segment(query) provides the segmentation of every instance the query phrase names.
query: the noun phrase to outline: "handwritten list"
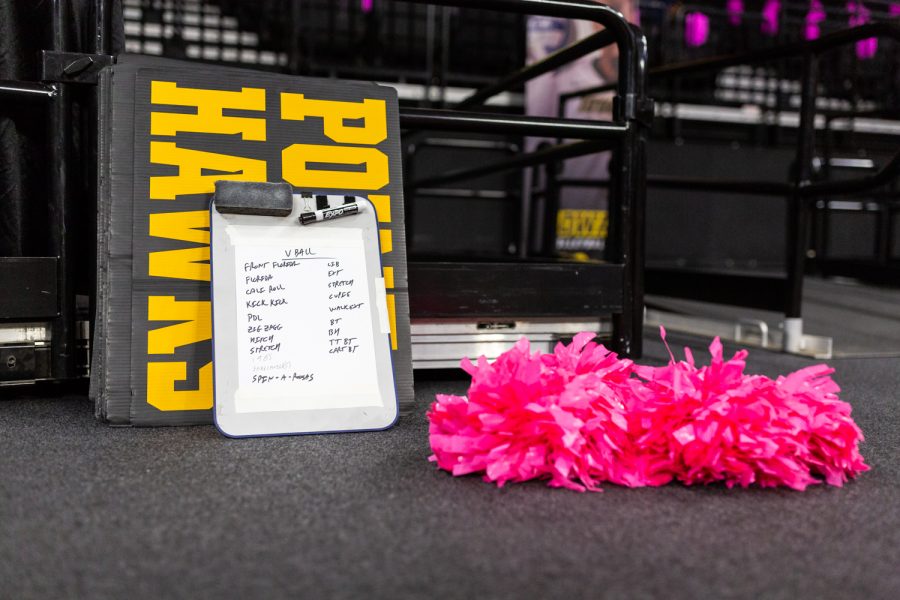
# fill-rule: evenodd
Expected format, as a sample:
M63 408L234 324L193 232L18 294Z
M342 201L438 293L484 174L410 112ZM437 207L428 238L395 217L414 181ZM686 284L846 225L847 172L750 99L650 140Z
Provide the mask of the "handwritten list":
M330 228L325 235L311 233L300 243L258 238L235 244L235 268L237 303L238 385L235 408L239 413L320 408L345 408L382 405L377 389L372 310L362 236L358 230Z

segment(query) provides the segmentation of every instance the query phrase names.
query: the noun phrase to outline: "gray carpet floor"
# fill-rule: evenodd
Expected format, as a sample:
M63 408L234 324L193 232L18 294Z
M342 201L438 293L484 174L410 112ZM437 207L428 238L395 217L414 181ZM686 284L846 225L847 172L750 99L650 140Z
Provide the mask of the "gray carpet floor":
M430 465L424 409L436 392L463 392L465 380L417 382L418 411L389 432L236 440L222 438L212 427L119 429L96 423L84 398L11 398L8 390L0 402L0 598L208 598L899 598L900 594L900 364L899 358L836 359L837 379L868 439L862 451L873 469L842 489L818 486L806 492L671 485L662 488L630 490L608 485L603 493L585 494L550 489L536 482L498 489L476 477L454 478ZM750 370L773 375L810 364L808 360L751 350ZM651 341L645 361L662 362L663 346Z

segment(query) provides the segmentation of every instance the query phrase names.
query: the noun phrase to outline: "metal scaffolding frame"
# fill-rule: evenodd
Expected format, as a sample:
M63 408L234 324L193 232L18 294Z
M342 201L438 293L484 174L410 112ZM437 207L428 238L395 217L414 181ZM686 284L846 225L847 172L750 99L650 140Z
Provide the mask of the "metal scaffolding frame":
M509 135L551 135L579 141L535 153L519 155L488 168L493 172L552 162L562 158L612 148L622 172L614 181L607 263L591 265L556 263L427 263L410 265L412 312L433 317L457 316L469 292L492 298L482 303L482 316L524 312L544 316L597 316L612 314L612 348L625 355L640 356L643 307L643 248L646 120L652 108L644 92L646 43L641 33L614 10L586 0L406 0L411 3L595 21L605 29L537 63L518 70L475 92L452 110L401 109L401 128ZM0 81L0 100L44 103L48 111L48 142L51 148L49 211L53 256L30 259L0 258L0 272L7 276L40 278L39 284L24 288L18 297L0 302L0 323L50 322L51 337L50 379L63 380L78 376L74 356L76 338L73 239L75 202L73 191L79 186L96 194L97 181L78 181L88 173L97 173L98 139L95 131L83 132L90 143L87 168L72 165L72 85L96 85L98 69L115 61L110 55L111 25L111 0L97 0L90 6L93 22L91 53L72 53L66 27L73 17L68 0L52 0L52 47L44 53L43 81ZM616 102L612 122L602 123L565 119L545 119L467 111L496 95L576 58L610 44L616 44L620 55ZM40 291L53 287L57 305L37 314L35 307L47 304ZM471 177L472 172L448 173L441 181ZM96 114L98 107L96 96L88 107ZM422 187L427 181L411 182L410 188Z
M887 185L900 175L900 150L877 173L844 181L815 181L813 176L816 106L820 56L829 50L872 37L900 40L900 26L894 23L874 23L829 34L815 40L791 43L746 53L713 57L648 69L650 80L673 78L716 71L729 66L759 64L775 60L794 58L803 60L799 133L795 157L796 169L791 182L726 180L698 177L647 177L647 186L657 188L762 195L784 198L787 202L786 245L786 277L750 276L743 274L692 272L684 269L652 268L647 270L648 288L652 293L779 311L785 315L784 349L793 352L800 351L803 337L801 305L813 206L817 200L831 196L863 193ZM562 114L566 103L574 98L615 89L615 83L573 91L560 97L558 114ZM568 181L563 179L556 182L557 186L574 185L607 185L598 181Z

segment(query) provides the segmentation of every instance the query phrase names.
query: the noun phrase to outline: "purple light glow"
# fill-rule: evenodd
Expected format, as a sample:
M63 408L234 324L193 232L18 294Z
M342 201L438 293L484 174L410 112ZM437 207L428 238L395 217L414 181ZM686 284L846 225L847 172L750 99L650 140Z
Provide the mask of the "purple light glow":
M821 35L820 27L820 23L826 19L826 14L820 0L811 0L809 10L805 19L805 40L812 40L816 39Z
M744 5L743 0L727 0L727 10L729 22L732 26L738 26L741 24L744 11Z
M871 21L870 12L861 0L850 0L846 6L847 10L850 14L849 23L849 27L855 27L863 25ZM859 60L867 60L873 58L877 52L878 40L874 37L861 40L856 43L856 54Z
M780 0L767 0L762 11L762 17L761 30L764 35L771 36L777 35L779 30L779 19L781 8L781 4Z
M694 12L685 14L685 42L688 47L699 47L704 45L708 39L709 29L709 17L703 13L697 12Z

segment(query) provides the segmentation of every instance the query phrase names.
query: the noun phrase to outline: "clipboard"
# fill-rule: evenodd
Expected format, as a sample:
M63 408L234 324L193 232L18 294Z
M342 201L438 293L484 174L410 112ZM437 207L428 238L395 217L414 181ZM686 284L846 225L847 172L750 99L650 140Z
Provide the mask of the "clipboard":
M391 355L390 327L381 264L378 228L374 205L362 196L295 194L289 184L256 183L219 181L210 207L212 324L214 367L214 422L223 435L238 437L374 430L387 429L397 421L398 405Z

